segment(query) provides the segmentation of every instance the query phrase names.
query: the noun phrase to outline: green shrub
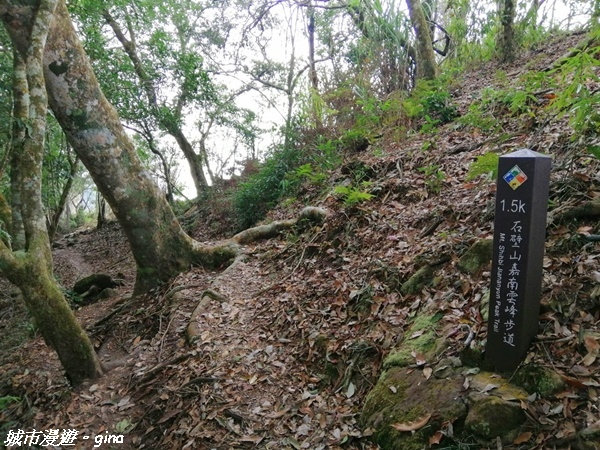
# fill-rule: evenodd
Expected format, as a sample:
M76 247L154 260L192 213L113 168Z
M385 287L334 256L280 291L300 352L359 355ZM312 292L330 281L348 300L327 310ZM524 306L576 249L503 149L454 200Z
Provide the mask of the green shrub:
M458 115L458 110L452 103L450 94L446 91L434 87L429 93L422 98L421 103L423 107L423 111L425 115L436 121L440 124L445 124L454 120Z
M266 213L275 206L278 200L299 182L286 175L301 165L301 155L296 149L292 148L274 152L265 162L259 172L252 175L246 182L242 183L234 196L233 202L238 224L241 229L249 228L265 217Z
M441 169L439 165L435 164L431 164L417 169L421 172L425 174L425 184L429 193L433 194L438 194L441 192L442 184L445 178L445 173Z

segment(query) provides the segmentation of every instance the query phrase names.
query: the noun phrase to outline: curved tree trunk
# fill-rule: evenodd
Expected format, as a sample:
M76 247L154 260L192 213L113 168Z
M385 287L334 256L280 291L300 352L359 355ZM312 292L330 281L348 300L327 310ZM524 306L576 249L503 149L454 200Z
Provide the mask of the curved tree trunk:
M42 62L47 35L57 0L42 0L36 11L22 56L24 57L25 80L21 80L22 94L29 99L29 107L18 112L23 115L14 117L26 127L26 138L17 160L21 177L20 188L26 245L24 251L14 252L0 240L0 271L14 284L20 288L27 307L47 344L54 348L71 382L76 385L88 378L94 378L102 374L100 363L89 339L76 319L52 273L52 258L41 197L42 165L46 129L47 103ZM23 73L18 71L16 78L22 77Z
M137 267L137 275L134 293L142 293L181 272L188 269L192 263L211 265L219 265L236 254L230 247L203 248L184 233L165 197L154 183L150 173L143 168L132 142L126 133L115 110L103 94L71 21L64 0L59 0L47 42L44 57L44 71L49 104L68 139L122 226L130 245ZM28 4L19 6L5 2L0 4L0 14L15 46L23 54L28 45L28 32L34 8Z
M152 181L150 173L144 170L133 145L121 124L115 109L110 105L101 91L70 19L64 0L59 0L44 55L44 70L50 106L73 147L121 224L127 237L138 268L135 291L139 293L169 278L190 266L192 251L192 240L182 230L166 200ZM32 13L31 9L13 7L3 14L3 19L8 28L14 43L21 52L27 45L26 30ZM19 20L10 20L11 14Z
M153 80L146 71L135 47L134 39L128 40L118 24L106 8L103 13L103 16L114 32L133 65L136 73L146 93L151 110L160 127L168 133L175 139L187 162L190 168L190 173L196 189L197 196L206 191L208 184L207 180L203 171L203 166L208 164L207 160L200 154L196 153L179 124L180 113L177 113L178 118L166 118L158 112L160 110Z

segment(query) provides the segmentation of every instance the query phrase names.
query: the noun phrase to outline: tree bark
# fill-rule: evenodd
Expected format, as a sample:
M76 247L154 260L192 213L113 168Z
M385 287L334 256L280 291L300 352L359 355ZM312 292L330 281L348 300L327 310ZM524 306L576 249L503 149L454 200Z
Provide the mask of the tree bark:
M22 179L19 159L24 149L26 134L26 124L20 118L24 118L28 117L29 102L29 97L24 95L27 90L27 81L25 60L18 52L13 51L13 121L10 154L10 175L11 195L10 200L12 212L11 224L12 250L20 250L25 248L25 234L22 213L21 190L21 185Z
M438 74L438 69L429 28L420 0L406 0L407 5L410 17L415 33L417 44L417 71L416 78L421 79L432 80L436 78Z
M5 245L9 245L12 235L11 236L12 213L10 205L1 192L0 193L0 239L4 240Z
M501 60L504 62L510 62L514 60L515 56L514 25L515 13L515 4L514 0L504 0L500 13L500 20L502 27L501 33L499 37L499 46L501 53Z
M52 274L52 258L41 197L42 169L47 113L47 101L42 62L47 35L57 0L42 0L35 12L35 19L31 20L31 26L23 54L26 77L25 98L29 99L29 109L18 111L24 115L15 118L24 124L26 135L18 160L21 178L20 188L26 244L25 251L14 252L0 240L0 271L21 290L27 307L47 344L54 348L72 384L79 385L84 379L98 377L103 373L92 344L75 317Z

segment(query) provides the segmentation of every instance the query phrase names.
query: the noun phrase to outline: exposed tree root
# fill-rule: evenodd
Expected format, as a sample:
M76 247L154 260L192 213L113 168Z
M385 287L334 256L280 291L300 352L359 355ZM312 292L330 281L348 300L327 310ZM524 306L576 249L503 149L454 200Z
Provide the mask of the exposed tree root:
M554 222L559 222L564 220L583 219L596 219L600 218L600 199L595 199L583 203L574 207L568 209L554 217Z
M199 324L198 318L205 310L208 304L211 299L222 302L226 302L227 298L212 290L205 290L200 297L200 301L194 310L191 316L190 321L186 330L186 336L189 344L193 344L199 337L202 331L198 324Z
M269 224L257 226L243 231L235 235L231 238L219 244L211 246L205 246L195 241L191 242L195 253L195 262L206 267L221 267L233 260L241 254L241 245L245 245L258 240L271 238L276 236L281 232L296 227L301 229L305 226L322 222L326 218L328 214L327 210L317 207L307 207L302 210L297 218L281 221L276 221Z
M241 253L241 246L262 239L275 237L282 231L296 227L300 229L309 225L322 222L329 214L326 209L315 207L305 207L297 218L283 221L278 221L248 229L241 232L219 245L204 247L198 245L197 250L198 256L202 263L214 267L233 261L221 275L225 275L247 257ZM199 326L198 317L205 309L210 299L225 302L226 298L217 292L209 289L204 291L200 297L200 301L192 313L186 332L188 343L192 344L200 335L202 331ZM166 296L171 296L186 287L175 287Z

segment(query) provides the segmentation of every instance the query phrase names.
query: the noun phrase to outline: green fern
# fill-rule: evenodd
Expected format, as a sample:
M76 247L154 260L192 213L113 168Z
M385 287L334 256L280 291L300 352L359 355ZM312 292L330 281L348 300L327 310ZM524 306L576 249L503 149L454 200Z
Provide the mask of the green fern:
M345 206L347 207L351 207L368 200L372 199L374 196L367 192L356 187L350 186L337 186L334 190L334 194L338 195L342 199ZM362 184L366 186L363 182Z
M499 158L498 154L491 152L489 152L477 157L476 161L473 162L470 167L466 179L468 181L472 180L483 174L489 175L492 179L496 178Z

